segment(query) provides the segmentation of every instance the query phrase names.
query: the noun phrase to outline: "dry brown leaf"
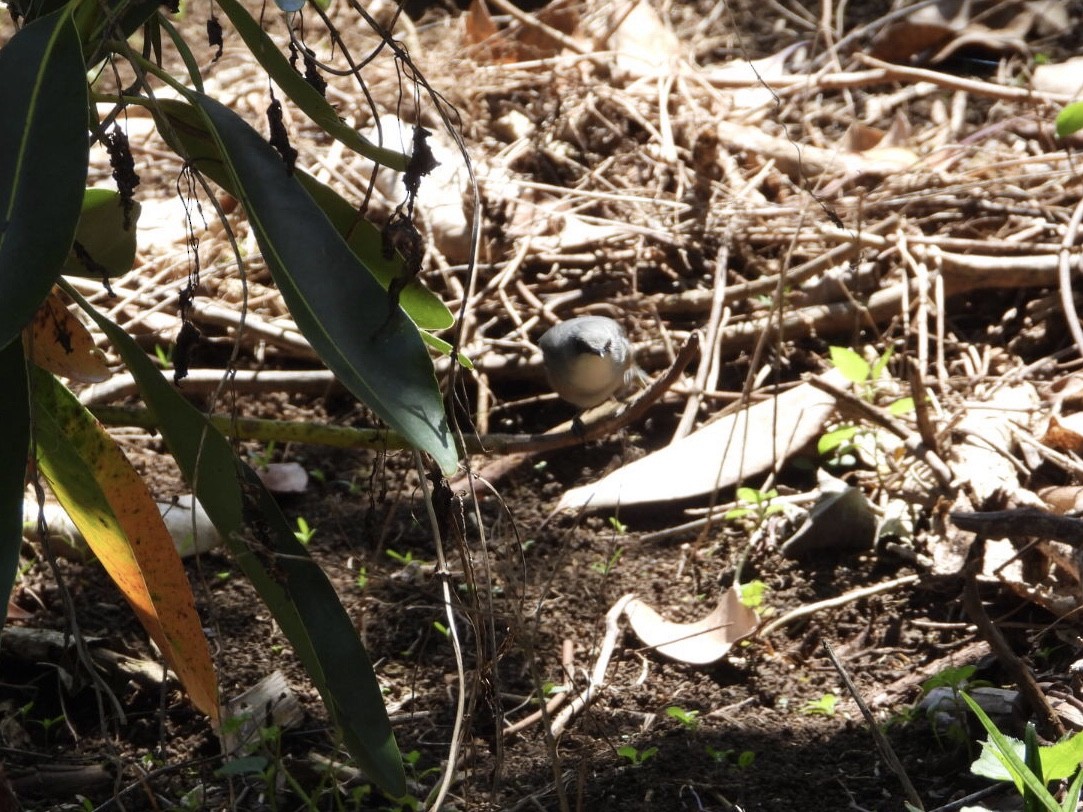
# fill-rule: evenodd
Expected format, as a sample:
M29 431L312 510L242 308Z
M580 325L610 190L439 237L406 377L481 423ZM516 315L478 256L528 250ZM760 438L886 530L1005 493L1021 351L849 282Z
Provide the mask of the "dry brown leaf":
M102 352L97 348L89 331L67 308L54 290L43 303L24 332L28 337L31 361L54 374L81 383L97 383L108 379L111 374Z
M493 18L485 0L472 0L466 14L463 15L463 44L471 48L471 57L479 63L502 64L527 60L548 58L562 53L564 46L558 39L540 28L515 21L508 28L500 29ZM533 15L541 23L565 35L571 35L577 30L579 23L579 10L567 0L557 0Z
M1059 514L1076 513L1083 510L1083 486L1075 485L1043 487L1037 491L1038 496L1055 512Z
M927 6L920 7L902 20L887 27L873 41L873 54L878 58L894 62L906 62L918 57L933 64L940 63L963 48L970 46L994 52L1015 51L1025 54L1028 49L1026 38L1033 31L1041 37L1067 30L1068 18L1062 4L1045 0L1026 2L1018 0L942 0Z
M717 661L726 655L733 645L753 633L758 626L759 620L755 612L741 602L739 586L723 592L716 608L704 618L691 623L677 623L665 620L659 613L638 598L633 598L626 606L625 613L634 632L645 645L674 660L695 665L706 665Z
M825 423L834 411L834 398L808 384L802 384L784 393L717 420L666 447L622 467L595 483L566 491L558 505L558 509L574 508L609 509L617 506L696 498L746 481L775 468L803 449L823 432ZM821 376L836 386L846 386L845 379L836 369Z
M1052 449L1077 453L1083 452L1083 413L1076 413L1071 415L1063 416L1059 419L1055 416L1050 418L1049 425L1041 440L1043 444Z

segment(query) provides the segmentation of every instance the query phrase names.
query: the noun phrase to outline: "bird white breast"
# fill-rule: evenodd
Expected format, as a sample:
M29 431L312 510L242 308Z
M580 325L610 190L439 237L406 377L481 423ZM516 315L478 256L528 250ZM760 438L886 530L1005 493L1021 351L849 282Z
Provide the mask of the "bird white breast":
M582 408L590 408L608 399L619 387L623 382L624 370L610 355L600 356L588 354L581 354L569 365L567 378L557 390L558 394L566 400Z

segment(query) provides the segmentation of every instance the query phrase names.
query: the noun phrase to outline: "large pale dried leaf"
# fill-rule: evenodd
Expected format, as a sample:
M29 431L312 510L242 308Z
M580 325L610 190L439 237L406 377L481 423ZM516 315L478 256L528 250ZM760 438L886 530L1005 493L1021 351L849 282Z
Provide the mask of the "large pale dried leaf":
M757 60L739 59L711 68L704 68L703 76L709 83L722 87L745 84L750 86L734 88L731 98L736 109L753 109L776 102L777 96L771 85L795 73L804 66L808 43L797 42L774 54Z
M715 662L725 656L734 644L755 631L759 621L755 612L741 602L739 587L724 591L716 608L704 618L690 623L677 623L665 620L659 613L638 598L633 598L626 606L625 613L633 630L643 643L669 658L690 664L703 665Z
M646 0L637 0L634 7L610 36L609 47L616 52L616 61L619 68L636 77L668 75L672 68L672 63L681 55L681 46L678 38ZM614 4L614 13L623 13L624 5Z
M1077 97L1083 90L1083 57L1074 57L1060 63L1040 64L1034 67L1031 76L1031 86L1035 91Z
M753 478L781 465L820 435L834 408L834 398L808 384L802 384L784 393L717 420L669 446L620 468L596 483L570 490L561 498L558 509L575 508L609 509L617 506L696 498ZM842 375L834 369L821 377L839 386L846 385Z
M952 446L950 467L958 480L968 482L979 507L997 492L1015 494L1020 488L1019 473L1009 454L1014 442L1012 430L1014 426L1024 426L1039 403L1037 392L1030 383L1023 383L1013 386L1006 386L997 390L988 401L970 410L956 428L962 435L961 440Z

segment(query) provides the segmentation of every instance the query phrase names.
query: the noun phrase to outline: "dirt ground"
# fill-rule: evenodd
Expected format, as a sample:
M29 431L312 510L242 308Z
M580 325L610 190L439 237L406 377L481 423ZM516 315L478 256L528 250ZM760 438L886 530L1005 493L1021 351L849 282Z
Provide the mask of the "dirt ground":
M716 327L718 368L694 417L699 425L739 400L747 380L770 396L830 367L830 346L851 346L873 361L891 346L885 386L866 399L881 416L918 376L933 394L936 448L955 476L939 485L909 447L835 460L830 470L869 497L881 519L893 499L908 505L909 530L885 531L856 550L835 538L796 558L779 549L794 528L790 513L729 518L679 531L708 505L734 507L735 491L616 509L554 512L561 495L668 444L694 384L693 371L637 421L606 438L512 458L477 455L470 462L490 482L465 509L466 544L448 552L469 695L447 810L905 810L905 790L872 733L881 730L926 810L961 809L960 800L980 791L986 808L1014 808L1015 789L971 774L983 734L963 717L936 720L917 706L931 679L969 665L964 685L1017 689L1018 666L1033 676L1067 730L1079 729L1077 576L1041 557L1025 579L967 578L962 567L971 535L950 526L948 511L1018 508L1043 485L1072 485L1080 476L1075 451L1029 457L1019 439L1006 451L1019 478L981 499L959 454L959 422L1006 385L1063 386L1078 366L1052 263L1062 243L1079 256L1072 216L1080 200L1075 152L1048 132L1056 108L982 88L1016 88L1039 62L1058 62L1079 50L1083 6L1061 2L1069 29L1020 33L1026 49L991 47L976 25L1000 25L991 14L954 31L975 41L935 64L924 51L908 60L930 73L866 77L876 24L900 4L855 1L830 10L835 36L825 39L814 3L650 3L698 74L669 85L623 72L606 59L533 68L514 39L497 47L445 9L431 9L398 31L431 85L459 110L463 139L480 167L485 217L475 293L453 236L444 243L424 210L425 283L455 309L468 300L464 350L476 361L457 402L483 433L541 434L575 414L550 396L531 352L549 317L591 312L617 316L628 328L647 374L659 375L690 331ZM28 542L9 627L65 632L72 611L92 647L159 664L143 671L101 666L118 709L69 648L0 649L0 754L21 809L399 810L421 808L446 763L456 728L457 671L422 490L411 453L240 443L252 463L298 462L311 477L306 492L279 497L287 517L315 529L307 548L330 576L375 665L411 782L411 797L389 800L347 764L317 693L253 589L223 551L185 560L226 700L280 671L287 686L268 704L297 707L267 719L253 770L230 769L219 739L161 667L141 627L100 565L61 558L59 584L36 541ZM581 691L604 646L607 612L632 592L676 622L700 619L736 580L764 584L763 622L795 615L708 665L683 664L654 651L622 624L602 689L554 740L542 719L516 727L546 701ZM314 390L241 392L234 407L242 416L372 426L372 414L326 380ZM187 247L163 230L141 252L142 268L115 285L134 294L121 320L175 299L187 267ZM766 81L785 88L769 102L727 108L732 87L708 69L779 53L798 40L816 45L792 75L758 62ZM226 56L206 72L238 111L261 123L267 85L227 34ZM138 428L112 429L158 497L168 500L186 490L160 439ZM773 475L744 484L788 496L812 492L830 456L806 447ZM307 156L344 190L364 188L360 159L329 152L329 142L295 118ZM237 302L217 225L203 235L204 293L229 306ZM146 210L176 197L175 168L163 172L159 151L134 141ZM241 352L241 368L317 369L311 358L274 344ZM391 66L374 61L370 80L381 114L414 105ZM220 370L235 337L228 327L206 323L192 366ZM838 271L843 296L777 275L819 260L851 238L854 250L813 270L812 282ZM581 216L589 238L528 228L554 200ZM286 315L258 263L251 270L253 312L270 320ZM804 165L751 140L737 147L720 121L805 149ZM961 599L971 586L1014 657L1006 660ZM1053 398L1035 399L1016 431L1037 439ZM878 134L899 125L880 153L845 139L858 123ZM523 182L518 191L541 209L525 212L501 193L499 169ZM1015 716L999 717L1007 733L1021 737L1027 699L1011 693ZM136 329L148 350L174 336L169 322ZM602 16L593 2L565 21L577 35ZM962 256L1002 258L996 267L965 270ZM870 726L842 679L844 672L872 711ZM183 30L200 31L206 12L190 7ZM762 343L786 310L795 315L782 335ZM848 156L844 168L820 166L819 152ZM888 150L907 151L920 165L902 170ZM833 51L839 38L863 25L871 32ZM419 117L433 130L439 122L424 99ZM912 300L911 283L941 275ZM175 268L149 282L148 268ZM917 436L913 413L898 417ZM230 223L247 239L240 214Z

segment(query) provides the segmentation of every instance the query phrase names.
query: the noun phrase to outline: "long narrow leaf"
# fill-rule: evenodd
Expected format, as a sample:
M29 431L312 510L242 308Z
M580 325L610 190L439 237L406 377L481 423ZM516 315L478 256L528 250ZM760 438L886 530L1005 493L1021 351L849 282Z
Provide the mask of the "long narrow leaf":
M26 25L0 51L0 348L12 342L53 285L72 245L83 197L88 161L87 109L87 86L79 36L66 8Z
M358 260L386 291L391 281L403 275L403 262L397 258L388 259L383 256L381 235L373 224L359 216L355 208L339 194L299 168L294 174L348 244ZM198 110L186 102L160 98L153 110L159 130L171 146L205 174L236 197L240 194L233 177L227 171L220 150ZM448 328L453 322L453 316L440 299L417 281L407 284L400 294L400 304L415 323L424 330L438 330Z
M4 381L5 391L0 400L0 423L5 429L0 435L0 629L2 629L12 588L18 571L23 507L23 495L29 444L29 399L25 358L21 342L13 342L0 351L0 380Z
M302 111L326 132L349 148L369 159L399 172L407 170L408 158L401 153L372 143L343 121L326 99L293 68L256 21L237 0L220 0L218 5L229 18L249 49L270 77Z
M977 717L989 736L989 746L995 747L994 752L1015 780L1020 781L1040 803L1045 804L1047 809L1055 809L1059 806L1048 790L1027 766L1024 761L1016 751L1009 740L996 726L977 702L964 692L959 694L971 710Z
M169 384L130 336L91 308L73 289L66 289L110 338L139 384L145 403L156 414L161 433L204 508L294 649L320 693L352 756L376 783L394 797L406 792L404 771L374 670L352 623L329 580L297 540L274 500L252 470L236 458L225 438Z
M446 474L457 468L458 454L447 422L432 363L417 329L364 268L313 199L286 170L275 150L236 114L208 96L192 93L191 98L200 109L226 163L268 266L299 328L342 384L418 448L430 454Z
M32 366L33 424L38 466L59 501L136 614L187 691L194 705L217 723L220 713L216 680L207 643L184 568L159 511L145 484L116 444L72 393L50 374Z

